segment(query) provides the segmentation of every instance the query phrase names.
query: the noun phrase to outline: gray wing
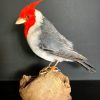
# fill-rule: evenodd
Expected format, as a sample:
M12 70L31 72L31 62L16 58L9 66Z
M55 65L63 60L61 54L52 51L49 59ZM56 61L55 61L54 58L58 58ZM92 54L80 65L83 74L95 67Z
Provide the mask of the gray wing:
M64 36L60 34L51 22L46 19L48 18L44 18L43 21L43 23L41 27L42 32L42 36L41 34L40 38L43 44L54 50L54 49L57 50L63 48L61 49L65 48L64 49L66 48L69 49L73 49L73 45L72 42L71 42L64 37Z
M40 35L40 41L41 41L39 45L39 47L47 52L51 53L52 54L63 58L74 59L74 56L78 57L78 59L80 55L81 57L81 55L74 51L73 50L73 46L72 42L71 42L64 37L64 36L60 34L51 22L49 21L44 17L42 27L41 25L42 35Z

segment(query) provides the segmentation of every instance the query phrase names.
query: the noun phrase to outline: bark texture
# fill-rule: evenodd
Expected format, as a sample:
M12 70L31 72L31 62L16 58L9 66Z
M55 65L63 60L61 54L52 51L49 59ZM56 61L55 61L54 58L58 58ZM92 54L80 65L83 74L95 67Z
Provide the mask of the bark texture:
M45 74L40 75L36 77L29 76L23 75L23 76L20 81L20 86L19 91L20 95L22 98L22 100L72 100L71 95L70 96L71 89L70 85L69 78L60 72L56 71L51 71L53 70L49 71Z

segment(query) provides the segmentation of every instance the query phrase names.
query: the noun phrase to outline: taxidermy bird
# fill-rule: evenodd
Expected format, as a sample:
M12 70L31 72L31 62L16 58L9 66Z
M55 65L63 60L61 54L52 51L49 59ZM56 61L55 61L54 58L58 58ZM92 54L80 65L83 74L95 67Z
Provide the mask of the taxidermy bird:
M24 34L27 41L30 47L35 54L44 59L51 62L50 63L48 66L50 67L50 66L54 61L55 63L54 67L55 65L56 67L58 63L63 61L76 62L80 63L85 68L89 71L91 72L95 72L95 68L93 67L87 62L87 58L75 51L73 47L73 43L66 38L62 35L60 33L50 21L44 16L42 12L36 9L36 6L43 0L38 0L32 3L31 3L23 8L20 12L19 17L16 22L16 24L24 24Z

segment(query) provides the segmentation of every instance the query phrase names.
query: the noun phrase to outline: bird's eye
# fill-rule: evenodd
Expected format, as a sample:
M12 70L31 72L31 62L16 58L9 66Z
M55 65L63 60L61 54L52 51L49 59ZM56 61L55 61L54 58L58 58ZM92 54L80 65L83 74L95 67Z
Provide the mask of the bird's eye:
M28 16L27 14L26 18L30 18L29 14Z

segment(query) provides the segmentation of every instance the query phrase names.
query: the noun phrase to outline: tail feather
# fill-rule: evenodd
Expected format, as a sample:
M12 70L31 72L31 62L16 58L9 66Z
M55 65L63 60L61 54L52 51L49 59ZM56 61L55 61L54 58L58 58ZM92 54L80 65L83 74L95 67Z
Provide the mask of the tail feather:
M79 63L82 65L84 65L82 66L88 70L88 71L93 73L97 71L96 70L92 65L91 67L91 63L90 65L87 61L76 61Z

